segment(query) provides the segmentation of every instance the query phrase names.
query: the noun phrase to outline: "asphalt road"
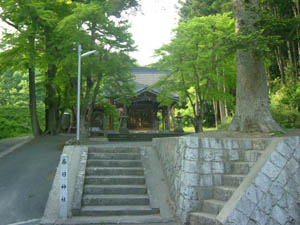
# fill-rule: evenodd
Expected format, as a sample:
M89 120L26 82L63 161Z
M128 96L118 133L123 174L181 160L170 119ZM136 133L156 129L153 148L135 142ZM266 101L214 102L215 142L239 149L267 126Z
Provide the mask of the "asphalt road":
M59 160L61 153L58 149L58 145L63 143L71 137L69 136L46 136L36 139L35 139L9 154L0 159L0 225L15 224L33 224L36 222L28 223L23 223L20 221L28 221L41 218L44 212L45 207Z

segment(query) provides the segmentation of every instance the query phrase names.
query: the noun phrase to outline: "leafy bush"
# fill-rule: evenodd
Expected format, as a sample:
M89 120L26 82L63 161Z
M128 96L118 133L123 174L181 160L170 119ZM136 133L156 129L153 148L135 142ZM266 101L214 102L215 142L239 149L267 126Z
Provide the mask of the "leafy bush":
M273 118L277 121L282 128L300 128L300 113L295 109L291 110L281 105L282 106L271 105L271 107L270 107Z
M226 118L223 123L222 123L218 126L218 130L228 130L229 127L232 121L233 117L230 116Z
M271 101L270 108L274 119L279 123L281 127L286 128L300 128L300 114L299 110L300 98L300 88L295 85L290 85L287 87L283 87L278 90L272 95L271 96Z
M30 118L29 107L24 107L10 106L8 107L0 107L0 139L12 137L17 137L21 136L32 135L31 123ZM44 124L44 108L39 106L38 111L38 115L40 120L40 124Z

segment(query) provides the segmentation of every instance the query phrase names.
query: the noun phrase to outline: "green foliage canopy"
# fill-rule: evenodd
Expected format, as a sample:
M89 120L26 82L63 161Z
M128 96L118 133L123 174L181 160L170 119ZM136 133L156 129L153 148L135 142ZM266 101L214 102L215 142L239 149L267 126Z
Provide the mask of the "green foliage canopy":
M233 97L228 91L234 87L235 79L235 58L232 54L228 46L224 44L224 40L234 32L234 23L232 18L226 14L219 14L214 16L196 17L186 22L181 22L176 30L176 35L170 44L163 46L161 49L157 50L157 54L162 57L158 65L162 68L174 71L170 74L165 76L158 84L154 86L162 90L161 94L159 98L162 104L168 104L168 100L167 96L172 93L176 93L182 102L188 102L192 107L194 120L202 122L206 107L208 101L224 99L229 102L233 102Z

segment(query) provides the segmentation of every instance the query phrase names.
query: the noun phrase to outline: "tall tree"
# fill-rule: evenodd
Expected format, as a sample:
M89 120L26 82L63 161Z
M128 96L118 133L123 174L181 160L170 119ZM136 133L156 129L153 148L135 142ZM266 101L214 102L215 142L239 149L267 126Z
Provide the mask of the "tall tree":
M36 93L35 80L38 51L38 47L41 44L37 41L40 36L41 21L38 15L48 13L39 8L39 1L15 1L1 0L0 5L2 10L1 15L1 19L11 27L17 31L14 34L6 33L4 39L5 40L3 50L0 57L3 71L5 69L15 68L16 70L21 69L25 69L28 71L29 83L29 104L31 119L31 124L34 136L38 136L42 133L37 116L36 105Z
M299 8L299 1L285 0L264 0L261 4L260 12L262 17L261 26L266 36L277 36L279 41L270 43L269 46L272 52L268 57L274 59L272 64L276 66L277 62L278 74L280 75L281 81L283 85L290 85L290 83L297 84L299 77L299 63L300 45Z
M76 86L75 78L76 70L76 51L74 51L74 42L82 43L87 51L91 49L97 48L101 55L102 59L111 59L107 55L110 51L117 52L124 55L129 48L130 50L133 43L127 31L126 21L120 22L120 26L113 24L113 17L120 17L122 11L137 7L138 3L137 0L117 0L111 1L107 0L95 1L73 1L65 0L61 1L35 0L22 1L0 0L1 14L1 19L17 30L14 34L7 33L1 46L3 50L0 56L2 72L12 68L16 70L26 69L29 77L30 105L34 135L41 134L36 114L35 74L38 68L44 75L44 82L46 89L45 107L46 111L46 129L47 133L54 134L59 131L60 119L66 107L71 107L75 102L73 97L75 92ZM101 78L103 74L99 72L92 78L87 79L88 85L84 87L93 88L98 83L96 77ZM72 17L73 21L69 20L71 29L62 25L64 19ZM97 63L94 62L93 66L100 64L98 68L101 68L101 61ZM86 93L90 93L89 89ZM93 72L89 71L88 74Z
M269 109L268 94L265 67L262 60L259 56L256 46L251 45L245 50L237 50L237 82L236 105L236 109L234 117L229 129L235 131L254 131L269 132L281 130L280 126L273 119ZM259 0L234 0L235 6L236 31L237 35L247 35L257 31L257 24L259 20L259 16L258 12L259 8Z
M62 116L64 112L64 108L61 104L61 93L58 93L58 88L57 81L59 80L57 77L57 72L60 60L68 53L60 50L59 47L62 42L64 42L64 37L60 33L56 32L56 28L60 21L64 18L72 13L74 6L66 1L45 1L42 6L44 10L50 12L47 14L51 15L51 18L46 18L42 17L43 26L42 33L44 40L43 59L44 63L45 79L45 87L46 91L45 104L45 132L54 135L60 131L60 124Z
M127 54L135 49L131 36L128 32L128 26L126 21L116 18L122 10L123 6L117 10L110 4L93 1L92 2L77 5L72 14L64 18L60 23L58 27L58 31L63 33L68 42L78 42L82 44L84 51L97 49L98 55L91 55L88 59L82 60L82 78L81 87L82 93L81 100L81 127L82 135L86 136L87 132L86 127L90 124L95 104L100 102L103 103L104 94L108 88L114 90L110 93L120 94L120 87L130 86L121 84L127 84L130 79L130 75L129 71L133 62L130 59ZM109 80L113 84L107 85L105 82ZM114 87L119 86L119 88Z
M230 100L229 88L225 88L228 91L224 91L224 87L230 87L229 81L234 72L230 71L230 65L234 65L232 55L224 45L226 38L234 33L233 19L226 15L218 15L213 16L201 17L195 17L189 21L180 23L176 31L176 36L169 45L164 46L157 52L163 56L159 64L165 69L169 69L173 71L170 75L166 77L156 86L162 90L161 100L165 100L170 93L177 93L182 101L187 102L193 115L191 115L193 124L196 132L202 132L204 116L208 103L213 100ZM220 86L223 88L218 88Z

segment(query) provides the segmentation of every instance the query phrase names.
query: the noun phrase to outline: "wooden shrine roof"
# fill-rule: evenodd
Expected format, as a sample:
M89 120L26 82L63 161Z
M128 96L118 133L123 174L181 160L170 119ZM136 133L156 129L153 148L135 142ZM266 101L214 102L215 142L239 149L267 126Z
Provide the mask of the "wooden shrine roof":
M160 71L154 68L140 67L136 67L132 69L132 72L135 76L135 81L138 83L150 86L157 82L160 78L160 77L168 74L172 72L170 71Z

